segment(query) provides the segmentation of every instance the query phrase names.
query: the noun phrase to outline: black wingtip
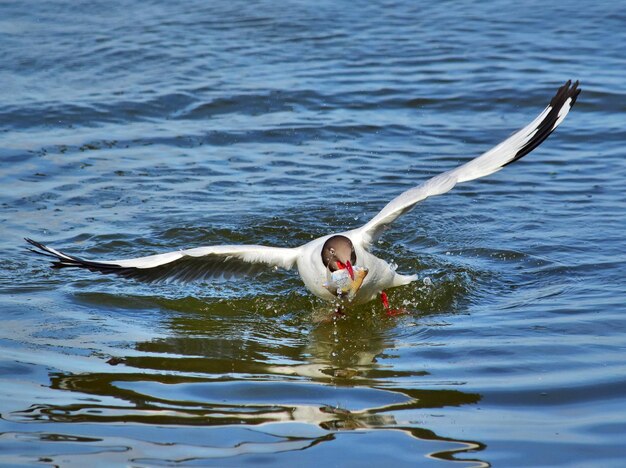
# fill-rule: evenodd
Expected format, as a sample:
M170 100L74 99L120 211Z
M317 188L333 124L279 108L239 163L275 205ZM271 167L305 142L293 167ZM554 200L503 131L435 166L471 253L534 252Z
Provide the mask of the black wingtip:
M520 159L531 152L545 140L554 130L559 119L559 115L562 108L571 100L569 107L573 107L581 90L579 87L579 80L575 81L572 86L572 81L569 80L559 88L549 104L550 110L543 120L539 124L536 129L536 132L533 136L523 147L521 147L515 156L502 167L506 166Z
M28 238L23 238L26 242L36 248L27 247L26 250L35 254L43 256L52 261L51 268L59 268L63 265L62 260L59 256L52 252L44 245L32 239Z
M579 84L580 84L578 80L576 80L570 91L570 96L572 100L571 105L572 107L576 101L578 96L581 92L581 88L578 88Z
M54 255L52 255L46 247L46 246L29 238L24 238L25 241L40 250L36 250L31 248L27 248L27 250L40 254L45 255L57 257Z
M57 257L53 255L40 250L35 250L37 249L27 247L26 250L28 250L30 252L53 259L57 259Z
M27 248L27 250L46 257L53 260L51 267L56 269L65 268L83 268L92 271L97 271L101 273L110 273L125 274L129 271L134 271L134 268L124 268L118 265L87 260L52 249L43 244L28 238L24 238L25 241L35 247L35 249Z
M31 252L45 257L49 259L53 260L51 267L54 268L59 268L65 266L62 262L62 258L53 252L47 247L45 245L33 240L29 238L23 238L28 243L36 248L30 248L28 247L25 249Z
M550 107L559 109L563 107L567 100L571 98L571 105L573 105L581 91L578 87L580 83L577 79L572 86L572 80L569 80L557 90L557 92L550 102Z

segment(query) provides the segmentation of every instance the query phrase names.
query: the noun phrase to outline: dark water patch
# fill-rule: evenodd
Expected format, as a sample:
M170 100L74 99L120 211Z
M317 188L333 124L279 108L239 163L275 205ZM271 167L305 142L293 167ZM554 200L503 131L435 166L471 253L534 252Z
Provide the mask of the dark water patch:
M381 389L358 387L339 388L296 382L241 381L169 378L153 379L144 375L122 374L92 374L88 376L52 375L52 387L80 391L85 394L102 395L108 393L115 395L118 402L116 406L99 404L95 401L86 401L80 404L58 407L43 405L34 406L25 411L12 413L10 420L25 422L32 421L91 423L121 423L126 417L131 423L153 425L216 426L228 423L239 423L251 426L276 422L309 422L312 413L317 414L317 423L322 429L333 430L391 428L396 424L395 417L405 411L450 406L457 407L476 404L481 399L480 395L453 390ZM330 405L325 402L329 398L334 400ZM353 408L342 406L342 401Z

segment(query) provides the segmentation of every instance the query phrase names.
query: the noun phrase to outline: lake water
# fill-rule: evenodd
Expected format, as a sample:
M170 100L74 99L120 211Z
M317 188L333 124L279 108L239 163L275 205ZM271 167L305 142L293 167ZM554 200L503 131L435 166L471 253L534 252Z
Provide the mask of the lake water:
M570 2L307 2L231 1L1 2L0 7L0 250L0 464L12 466L210 465L223 466L623 466L626 461L626 154L626 8L622 1L573 6ZM83 257L111 259L221 243L255 243L296 246L316 236L362 225L398 193L483 152L535 117L564 81L579 78L583 93L562 126L536 152L493 176L462 185L446 195L427 200L393 226L376 246L375 253L426 280L390 291L391 304L409 309L408 315L387 319L378 301L352 309L344 320L318 323L329 307L308 294L295 273L274 272L232 283L147 285L83 271L52 271L45 260L26 251L22 237L31 237Z

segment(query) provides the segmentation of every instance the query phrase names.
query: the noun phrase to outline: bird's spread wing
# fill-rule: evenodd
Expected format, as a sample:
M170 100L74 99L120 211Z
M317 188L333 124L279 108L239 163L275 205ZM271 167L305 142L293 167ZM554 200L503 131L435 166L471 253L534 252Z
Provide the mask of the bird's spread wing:
M575 102L580 90L578 86L578 81L573 84L568 80L557 92L548 105L535 120L487 152L461 166L432 178L418 186L404 192L390 202L371 220L365 225L356 231L365 246L370 244L379 237L387 225L403 214L411 210L419 202L431 196L442 194L452 189L456 184L486 176L495 172L525 156L543 142L563 120Z
M280 248L252 245L233 245L202 247L130 259L107 261L92 261L72 256L29 239L24 239L37 249L30 249L37 253L50 257L53 261L53 267L58 268L68 267L81 268L106 274L114 274L149 282L162 282L204 280L212 278L229 278L233 276L251 274L271 266L289 269L295 265L299 251L298 248Z

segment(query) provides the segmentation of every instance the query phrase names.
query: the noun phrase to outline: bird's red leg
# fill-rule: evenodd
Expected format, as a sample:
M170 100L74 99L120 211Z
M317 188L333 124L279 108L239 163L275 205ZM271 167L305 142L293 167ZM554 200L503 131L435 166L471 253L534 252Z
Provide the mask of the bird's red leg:
M382 303L385 310L386 311L390 310L389 309L389 306L388 297L385 291L381 291L381 293L380 294Z
M381 294L381 299L385 312L387 316L391 317L399 315L406 313L406 309L391 309L389 305L388 297L385 291L381 291L380 296Z

